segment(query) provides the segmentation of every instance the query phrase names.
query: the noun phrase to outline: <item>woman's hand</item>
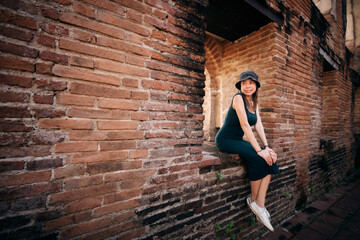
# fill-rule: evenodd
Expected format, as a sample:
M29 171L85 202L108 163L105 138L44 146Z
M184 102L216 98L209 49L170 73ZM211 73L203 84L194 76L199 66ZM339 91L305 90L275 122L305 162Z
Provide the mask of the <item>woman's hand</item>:
M277 155L274 150L270 149L271 148L266 148L269 152L273 163L275 164L277 160Z
M273 162L273 160L271 156L270 152L267 147L266 149L262 150L259 153L258 151L258 155L262 157L267 163L270 166L272 166Z

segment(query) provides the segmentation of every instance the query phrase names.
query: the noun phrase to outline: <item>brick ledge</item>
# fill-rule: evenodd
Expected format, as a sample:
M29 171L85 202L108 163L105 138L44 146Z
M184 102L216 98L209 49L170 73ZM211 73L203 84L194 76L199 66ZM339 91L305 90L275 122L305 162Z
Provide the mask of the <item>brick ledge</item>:
M228 168L245 165L245 160L241 158L238 154L231 154L223 152L217 149L214 142L212 142L204 141L203 146L203 157L201 161L199 164L200 173L202 174L215 170L215 171Z

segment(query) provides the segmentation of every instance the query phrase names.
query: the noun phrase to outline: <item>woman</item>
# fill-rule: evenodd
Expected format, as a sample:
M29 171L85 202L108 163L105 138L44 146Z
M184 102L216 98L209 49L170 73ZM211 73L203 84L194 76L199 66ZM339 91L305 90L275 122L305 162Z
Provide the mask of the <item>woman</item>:
M270 215L265 206L265 199L267 190L272 174L278 174L279 170L276 163L277 157L276 153L270 148L267 142L264 130L259 113L257 102L257 93L260 86L258 75L252 71L247 71L240 74L240 79L235 85L239 92L234 96L223 125L217 134L215 140L216 145L221 151L238 154L245 159L247 163L248 175L251 187L251 195L247 198L247 202L250 208L254 213L259 221L265 225L269 230L274 231L270 221ZM260 147L251 128L255 124L255 128L265 148ZM249 141L243 140L244 134Z

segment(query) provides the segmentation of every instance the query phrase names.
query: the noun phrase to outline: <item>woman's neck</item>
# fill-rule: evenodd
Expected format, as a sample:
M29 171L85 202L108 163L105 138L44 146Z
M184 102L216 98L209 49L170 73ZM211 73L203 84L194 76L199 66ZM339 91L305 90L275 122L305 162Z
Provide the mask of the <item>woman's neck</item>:
M252 101L252 95L248 96L249 95L245 95L245 97L250 104Z

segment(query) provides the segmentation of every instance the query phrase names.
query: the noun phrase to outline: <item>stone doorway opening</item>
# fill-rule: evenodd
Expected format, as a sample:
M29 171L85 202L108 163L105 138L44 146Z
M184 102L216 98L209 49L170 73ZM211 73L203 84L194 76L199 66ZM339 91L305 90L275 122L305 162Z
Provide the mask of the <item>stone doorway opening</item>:
M210 0L207 17L207 34L205 46L206 54L205 73L206 77L205 88L205 94L203 106L204 120L203 130L205 143L214 142L216 134L219 129L222 125L230 104L232 97L236 92L234 85L238 79L241 72L247 70L253 70L257 72L263 82L270 82L273 76L274 68L273 54L275 50L276 28L282 24L281 18L275 13L262 1L230 1ZM262 96L269 95L269 87L265 87L266 95L262 90ZM266 107L266 100L261 96L262 106Z

